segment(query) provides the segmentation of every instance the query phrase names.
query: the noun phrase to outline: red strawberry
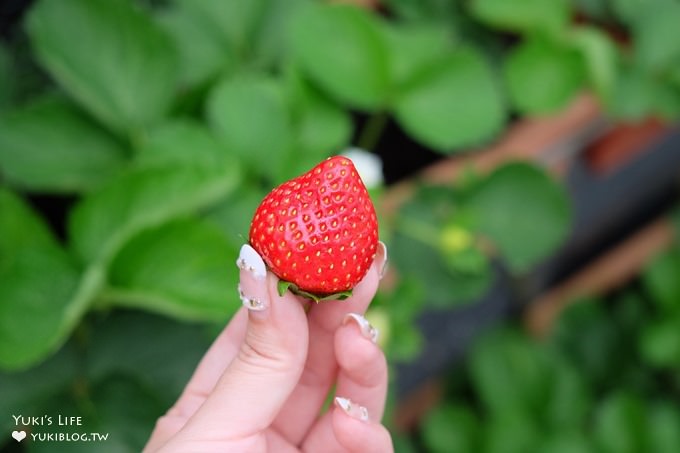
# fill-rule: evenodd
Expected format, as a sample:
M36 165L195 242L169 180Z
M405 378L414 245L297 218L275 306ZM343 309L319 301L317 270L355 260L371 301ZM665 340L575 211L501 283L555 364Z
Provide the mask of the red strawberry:
M367 191L352 162L345 157L335 156L322 162L308 172L277 187L266 196L255 212L250 229L250 243L262 257L270 269L282 280L292 283L291 288L303 294L328 298L351 289L362 280L371 265L376 253L378 238L378 228L375 210Z

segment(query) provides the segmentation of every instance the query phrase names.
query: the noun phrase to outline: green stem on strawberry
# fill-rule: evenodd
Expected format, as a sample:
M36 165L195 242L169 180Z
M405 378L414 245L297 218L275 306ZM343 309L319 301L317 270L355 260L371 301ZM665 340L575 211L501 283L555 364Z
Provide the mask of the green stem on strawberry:
M301 290L298 286L291 282L279 280L277 287L278 295L283 296L288 289L295 294L312 300L317 303L325 301L336 300L344 300L352 295L352 290L343 291L330 294L315 294L307 291Z
M361 149L369 151L374 149L378 142L387 123L388 115L384 112L380 112L369 117L361 132L357 145Z

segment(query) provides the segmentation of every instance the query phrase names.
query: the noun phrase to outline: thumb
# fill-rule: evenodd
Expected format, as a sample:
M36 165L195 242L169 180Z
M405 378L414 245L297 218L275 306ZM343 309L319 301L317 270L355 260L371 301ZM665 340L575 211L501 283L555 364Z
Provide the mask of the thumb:
M245 338L238 352L221 377L210 395L185 427L188 432L195 428L202 438L227 439L237 440L256 434L270 425L297 384L306 360L308 345L308 334L307 317L299 300L289 292L279 297L277 290L278 278L267 271L263 260L249 244L242 246L237 264L240 269L239 293L243 304L249 312Z

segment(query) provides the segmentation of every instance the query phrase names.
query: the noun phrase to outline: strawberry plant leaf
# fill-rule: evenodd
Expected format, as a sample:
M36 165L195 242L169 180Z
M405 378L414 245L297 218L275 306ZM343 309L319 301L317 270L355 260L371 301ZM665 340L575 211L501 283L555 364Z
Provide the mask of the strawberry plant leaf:
M88 191L100 185L121 170L124 164L124 151L120 144L108 133L63 99L50 97L40 99L27 106L8 113L0 119L0 171L10 184L32 191L67 192L79 192Z
M646 268L642 276L643 282L647 291L650 293L652 301L660 312L665 315L680 314L680 281L677 276L680 275L680 253L676 250L669 250L656 257Z
M570 3L566 0L518 0L511 2L503 0L473 0L470 4L470 14L487 25L504 30L519 32L526 32L541 31L558 32L566 26L570 17Z
M264 171L267 176L273 175L285 160L290 149L292 140L291 121L285 100L283 90L277 80L263 76L242 76L225 79L215 88L208 100L207 112L210 125L222 142L254 170Z
M638 64L650 72L661 73L669 69L680 61L680 43L677 38L678 23L680 25L680 4L672 1L660 1L652 6L646 5L639 10L635 17L632 28L635 58Z
M258 27L262 20L269 0L252 0L247 2L214 0L177 0L178 7L193 17L203 30L220 44L223 49L229 52L238 59L244 59L248 53L252 52Z
M620 64L620 58L617 47L611 38L602 31L594 27L583 26L577 28L572 32L571 39L575 48L581 53L585 62L587 75L590 83L598 95L606 102L610 100L616 83L616 79Z
M98 444L96 450L105 453L132 453L141 451L148 439L150 429L167 408L161 404L153 388L148 387L136 380L121 376L113 376L97 384L87 383L87 397L81 396L72 391L60 394L43 402L40 407L38 413L45 414L58 414L64 417L80 417L80 423L60 426L59 432L65 434L98 433L107 435L106 440L86 442L32 442L29 450L33 453L48 453L54 451L55 445L68 444L68 451L75 453L87 453L92 451L93 444ZM57 422L57 415L52 415L53 427Z
M187 119L169 121L150 131L144 143L140 146L134 159L134 163L141 167L188 166L199 166L207 168L228 168L235 165L235 159L228 149L203 125L195 121Z
M288 38L290 31L291 22L296 15L306 7L313 4L315 0L267 0L267 4L262 18L258 24L252 51L252 57L257 67L282 67L291 60L291 47Z
M649 450L660 453L672 453L680 450L680 432L677 428L680 424L680 414L675 403L670 401L666 401L656 403L648 410L649 444Z
M72 210L69 222L69 231L73 248L85 262L95 262L106 265L110 260L130 238L145 229L157 226L169 220L214 203L228 195L238 182L238 167L233 164L227 167L208 168L197 165L170 166L147 168L139 168L121 175L99 190L86 197Z
M207 213L207 218L211 221L219 226L227 237L233 243L244 243L248 242L248 236L252 218L257 207L263 198L267 195L267 191L258 186L242 184L238 188L225 199L218 204Z
M501 167L495 171L472 192L465 203L474 218L475 230L491 239L500 252L503 259L514 272L524 272L559 246L566 236L570 225L570 210L569 201L564 189L551 179L549 175L539 168L529 164L513 163Z
M13 97L14 85L15 81L14 79L15 75L13 69L13 63L11 54L4 45L0 44L0 112L6 109L11 103Z
M622 391L607 396L595 410L594 419L594 429L593 433L595 444L599 447L598 451L605 453L612 453L646 451L647 440L646 435L647 424L645 418L645 411L641 399L635 394Z
M227 241L226 236L214 225L192 219L184 219L165 224L157 228L144 231L130 240L115 257L111 264L109 272L109 287L101 296L107 304L140 308L182 319L201 320L223 322L234 313L237 307L235 300L238 277L237 267L230 262L230 257L238 257L238 247Z
M639 346L642 357L653 367L664 368L671 368L680 364L680 315L677 314L672 316L649 322L644 326L639 338Z
M0 429L6 432L11 432L16 426L13 419L9 414L15 414L38 413L41 402L69 389L78 374L79 360L78 351L72 341L64 345L58 352L41 363L27 370L8 372L0 371L0 386L3 390L0 394L0 413L2 417L0 423Z
M388 48L375 17L366 11L354 6L334 4L336 5L317 5L305 8L292 19L290 34L293 56L307 75L325 91L340 101L354 108L373 111L378 110L386 104L391 86L389 71L389 55Z
M565 107L573 98L581 88L585 80L585 68L583 57L574 49L554 44L546 40L536 38L532 38L513 49L505 62L504 72L510 98L514 106L523 113L531 115L539 115L551 113Z
M471 48L459 48L436 62L422 69L400 93L394 107L397 120L403 128L417 140L443 153L450 153L461 147L478 144L493 137L504 124L505 114L499 91L490 69L480 54Z
M454 38L445 26L430 23L420 24L389 24L382 26L390 49L390 67L393 81L397 87L407 86L411 79L417 76L420 71L427 66L440 60L454 48Z
M177 70L176 54L171 39L145 14L131 2L100 0L41 0L31 10L27 19L27 29L37 58L62 87L86 109L102 122L117 132L132 135L163 117L170 104L175 87Z
M533 414L544 414L551 383L550 370L547 354L537 345L515 331L500 330L491 333L475 342L471 356L470 371L476 391L487 410L497 418L505 418Z
M468 406L452 404L440 404L428 413L423 421L423 437L429 451L433 453L461 453L479 450L480 440L480 431L478 419Z
M303 173L331 154L343 149L348 145L351 135L353 126L349 113L328 99L318 88L314 86L303 76L298 68L289 65L285 74L286 93L291 112L295 158L286 160L283 164L277 180L287 180Z
M64 332L63 325L74 305L72 301L78 283L79 273L74 263L52 236L40 218L19 198L9 191L0 189L0 282L1 303L0 310L0 367L7 369L22 369L41 360L55 349L70 331Z
M193 9L184 6L200 2L187 2L183 4L174 5L159 12L157 19L159 24L172 39L177 50L179 63L178 68L178 77L181 87L191 87L207 81L211 78L223 71L227 71L236 65L236 59L228 45L216 36L217 32L207 29L204 23L204 18ZM238 2L228 2L232 4Z
M209 346L212 339L206 332L203 325L189 322L179 322L163 316L158 316L136 310L115 310L106 316L94 320L91 326L91 334L84 366L87 379L95 384L115 375L129 377L154 390L166 407L176 401L189 379L193 370ZM225 323L219 323L222 329ZM145 346L140 348L140 342Z

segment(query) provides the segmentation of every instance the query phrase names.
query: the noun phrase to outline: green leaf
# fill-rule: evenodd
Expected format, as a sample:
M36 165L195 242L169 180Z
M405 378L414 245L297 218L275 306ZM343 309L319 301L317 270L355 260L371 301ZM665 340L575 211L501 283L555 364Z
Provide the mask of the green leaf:
M450 270L439 251L429 246L425 246L422 242L399 230L390 241L390 259L401 276L414 278L422 282L425 293L424 298L430 306L442 308L454 306L473 302L488 288L492 281L492 272L487 272L471 274L451 273ZM405 224L401 229L408 228Z
M487 453L515 453L538 452L541 438L541 433L536 426L536 422L532 419L518 414L517 416L495 417L488 421L486 426L487 428L484 437L484 451Z
M638 121L646 118L652 114L663 118L673 119L680 115L680 93L671 83L645 71L641 66L630 63L621 67L613 95L607 106L610 115L616 118L631 121Z
M358 109L376 111L387 103L390 87L389 52L377 19L365 10L353 6L336 4L334 5L316 5L305 9L292 20L291 27L291 41L293 54L304 71L322 88L340 101Z
M493 332L482 338L474 345L470 360L470 370L476 391L484 405L495 417L510 418L523 414L543 414L551 383L550 369L544 352L527 338L514 331L501 331Z
M268 0L262 19L259 24L255 39L252 57L257 67L280 67L291 59L291 48L288 38L292 20L304 8L313 4L315 0Z
M644 326L639 339L639 343L640 351L644 359L653 367L670 368L680 365L680 314L676 314L674 317L664 318L654 322L650 322Z
M680 313L680 280L677 275L680 275L680 253L674 249L665 252L657 256L645 269L642 276L646 290L650 293L652 301L660 312L664 314Z
M56 348L64 336L62 326L71 308L71 300L75 292L78 281L78 272L67 254L51 236L41 219L15 195L5 190L0 190L0 295L0 367L7 369L17 369L24 368L41 360Z
M171 102L176 81L177 67L176 55L171 39L131 2L103 0L42 0L29 12L27 27L37 58L63 88L96 117L117 132L133 134L163 117Z
M478 451L479 422L467 406L459 405L438 405L425 416L422 426L422 435L429 452L436 453L464 453Z
M185 322L178 322L167 318L138 311L126 311L116 310L106 317L95 319L92 325L85 365L88 379L95 384L115 375L122 375L136 380L148 388L153 389L161 401L168 406L176 400L186 385L193 371L209 346L210 340L204 332L203 326Z
M347 146L352 130L352 124L348 113L332 102L316 89L301 79L299 89L296 96L297 112L295 124L297 143L298 147L318 162L332 153ZM302 173L304 168L311 168L314 164L300 167L301 171L295 174Z
M447 27L433 23L410 23L402 24L386 23L383 28L390 50L390 63L392 78L397 87L407 86L413 77L417 76L422 69L440 60L454 49L454 38Z
M143 386L137 381L119 376L115 376L87 389L87 397L64 393L44 403L39 413L52 416L52 425L40 425L32 428L33 433L60 433L67 434L96 433L106 436L106 440L76 441L36 441L27 444L29 453L49 453L58 450L80 453L86 453L94 451L105 453L132 453L141 451L147 441L156 421L168 409L158 401L153 389ZM65 417L79 417L80 424L57 426L57 416Z
M606 101L610 100L616 81L617 73L619 69L619 52L617 46L610 37L598 28L586 26L582 26L574 29L571 36L574 47L581 53L585 62L587 75L590 83L601 98Z
M164 10L159 13L158 20L159 24L173 40L178 53L178 79L182 86L194 86L207 81L221 72L232 68L235 64L235 57L227 45L216 35L217 33L206 28L202 15L196 13L193 8L187 8L182 4ZM198 2L187 2L188 6ZM228 4L236 4L241 2L228 2Z
M185 165L156 168L142 168L122 175L84 199L72 210L69 225L70 238L74 249L84 261L98 263L105 266L109 261L131 237L146 229L160 225L169 220L183 215L214 203L228 195L239 181L238 167L218 168Z
M425 294L422 298L435 307L449 307L474 301L490 286L493 276L489 267L484 267L485 272L475 273L465 273L455 272L448 266L440 249L441 245L440 240L442 225L449 221L452 214L458 207L456 193L449 187L423 187L416 195L414 199L401 208L396 223L395 233L390 242L390 259L402 278L412 278L421 283Z
M669 401L657 403L649 409L649 449L657 453L672 453L680 451L680 421L680 412L677 406L674 402Z
M570 431L563 428L559 428L555 432L549 433L549 437L541 445L536 451L555 453L594 453L595 450L588 438L578 431Z
M267 193L262 187L253 185L241 184L232 194L209 211L208 218L220 227L229 240L234 244L242 244L248 242L249 236L250 225L256 209L267 194Z
M597 407L595 412L594 439L602 453L633 453L646 451L646 429L645 412L640 398L633 394L620 392L609 396Z
M470 4L470 12L472 16L484 23L498 29L519 32L545 31L558 32L566 26L570 18L570 3L566 0L517 0L510 2L503 0L473 0Z
M260 76L243 76L225 80L216 87L208 101L208 118L211 126L226 146L254 169L257 169L271 176L284 161L291 145L291 120L284 97L282 88L277 80Z
M505 63L504 73L511 100L518 110L525 114L536 115L541 115L555 112L565 107L575 96L582 87L585 79L585 66L582 56L574 49L538 38L533 38L524 42L512 50Z
M109 304L140 308L184 319L224 321L235 312L238 280L238 274L235 260L238 255L238 249L228 241L223 233L214 225L192 219L186 219L165 224L155 229L144 231L126 244L111 263L108 283L113 287L105 291L103 296Z
M582 371L582 376L586 379L591 388L607 388L620 379L622 371L628 368L630 351L635 346L623 341L620 332L608 313L603 309L604 301L593 299L587 299L572 302L561 314L551 333L551 341L561 355L575 367Z
M469 48L459 48L438 61L421 70L402 91L396 101L395 110L396 117L402 127L417 140L438 151L448 153L454 151L454 148L478 144L493 137L502 127L506 117L498 88L488 65L477 51Z
M258 29L270 0L233 1L213 0L178 0L179 7L193 18L207 34L217 41L222 49L241 59L247 56L252 50Z
M567 235L570 224L570 211L569 200L564 189L542 170L529 164L513 163L499 168L477 187L466 202L466 207L474 215L475 228L478 232L490 238L499 250L505 261L514 272L524 272L557 248Z
M144 167L185 166L183 165L229 169L237 164L234 156L203 124L187 119L168 121L151 131L135 157L134 162L137 166Z
M87 191L100 185L121 170L124 163L124 150L110 135L64 100L53 98L43 98L26 107L7 114L0 119L0 170L10 183L25 189L36 191L61 192L76 192Z
M583 369L570 364L563 357L561 352L555 351L548 359L552 362L550 373L552 373L549 396L546 400L546 414L545 419L555 431L566 431L572 429L576 432L580 429L584 419L586 419L592 406L591 388L582 375Z
M634 20L632 30L635 58L638 64L650 71L657 72L667 70L680 61L680 42L677 38L678 24L680 24L680 4L672 1L661 1L651 5L647 5L639 11Z
M657 3L657 0L650 1L648 0L608 0L612 11L617 18L625 24L630 25L643 13L645 9L651 6L650 3Z
M0 44L0 112L6 109L11 103L14 93L15 78L16 76L13 69L13 60L12 56L5 45Z
M35 367L19 372L0 372L0 386L3 390L0 394L0 428L5 432L11 432L15 425L12 415L40 413L37 409L43 401L61 392L68 390L77 376L79 359L74 343L67 343L60 351Z
M307 80L303 76L298 69L289 65L285 74L286 92L290 106L293 132L293 155L284 162L276 180L286 180L304 173L327 157L347 147L352 131L353 126L348 112L330 100Z

